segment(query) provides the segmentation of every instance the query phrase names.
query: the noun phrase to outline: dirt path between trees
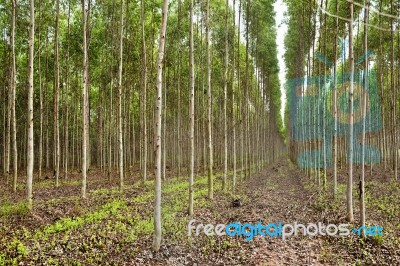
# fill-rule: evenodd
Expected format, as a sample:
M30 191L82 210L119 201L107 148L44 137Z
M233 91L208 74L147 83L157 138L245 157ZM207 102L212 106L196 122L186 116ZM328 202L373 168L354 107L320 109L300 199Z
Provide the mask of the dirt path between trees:
M392 265L400 265L399 209L400 203L400 185L389 178L390 173L377 175L385 172L374 169L371 176L367 176L367 220L370 225L382 225L385 229L384 238L369 238L365 241L354 235L344 237L322 236L308 237L301 235L284 240L279 236L256 236L250 241L245 240L246 236L207 236L203 234L188 237L188 222L194 218L194 226L201 224L230 224L234 222L256 224L260 221L264 225L271 223L292 224L296 222L306 225L320 222L325 225L346 223L345 186L345 173L340 171L337 200L333 200L332 195L319 189L313 177L307 177L285 157L258 173L253 172L251 178L238 182L236 190L221 191L222 178L220 173L215 177L214 184L215 193L212 202L207 197L208 191L207 176L196 175L194 194L195 202L195 214L189 218L187 214L188 178L169 178L163 183L162 194L163 239L160 251L156 253L152 251L154 182L150 179L144 183L131 181L121 192L115 184L110 184L105 177L97 173L91 176L89 197L85 201L79 197L80 183L78 175L56 189L51 181L38 182L35 186L35 204L32 212L27 212L20 200L23 199L23 188L16 195L10 195L8 204L2 202L0 220L0 265L174 265ZM353 193L355 221L358 221L357 190ZM240 201L240 206L232 206L235 200ZM328 189L332 187L328 177Z

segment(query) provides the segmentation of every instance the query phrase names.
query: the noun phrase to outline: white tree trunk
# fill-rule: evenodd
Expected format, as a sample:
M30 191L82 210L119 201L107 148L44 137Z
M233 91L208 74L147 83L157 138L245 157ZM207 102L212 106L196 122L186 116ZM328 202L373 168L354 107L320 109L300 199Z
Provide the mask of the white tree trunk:
M123 60L122 61L123 50L123 0L121 0L121 4L120 25L120 34L119 57L119 65L118 88L118 118L119 126L118 124L119 146L119 170L120 183L119 185L121 190L123 188L124 174L124 170L123 137L123 132L122 125L123 127L122 118L122 80Z
M194 102L194 92L195 94L194 87L194 55L193 32L193 1L195 0L190 0L190 25L189 56L190 56L189 61L190 68L189 71L189 84L190 94L189 111L190 137L190 165L189 188L189 212L188 210L189 215L193 215L193 202L194 198L193 194L194 176L195 149L194 142Z
M12 59L11 80L11 95L12 117L12 132L13 154L13 191L16 192L17 187L18 163L17 139L16 137L17 133L16 120L16 112L15 108L16 94L16 74L15 51L15 28L16 4L16 0L12 0L12 19L11 42L11 51L12 49L11 55Z
M145 28L145 13L144 0L141 0L141 13L142 19L141 17L142 37L142 58L143 62L142 93L143 93L142 98L142 102L141 106L142 110L142 134L143 138L142 142L143 148L143 165L142 174L143 182L147 181L147 152L148 154L147 145L147 89L147 56L146 51Z
M207 70L207 85L208 107L208 150L209 154L208 177L208 197L213 200L213 157L212 134L212 104L211 81L211 69L210 46L210 39L209 6L209 0L207 0L206 7L206 36Z
M235 189L237 176L236 171L237 166L236 157L236 129L235 108L235 49L234 51L235 45L233 45L232 52L233 56L232 57L232 101L231 105L232 119L232 150L233 170L233 186ZM236 15L235 10L235 0L233 0L233 28L235 28Z
M35 30L34 23L34 13L35 15L34 6L34 0L30 0L30 14L29 49L29 54L28 73L29 77L28 81L29 85L28 92L28 132L27 155L27 198L28 208L32 209L32 185L33 177L34 155L34 140L33 127L34 123L33 118L33 96L34 92L33 88L34 84L34 48L34 34Z
M58 36L59 28L58 30L59 20L59 0L56 0L56 9L55 30L54 51L55 61L54 72L55 70L54 83L54 118L53 122L54 130L54 152L55 156L54 167L54 171L56 182L56 187L60 186L59 185L59 175L60 153L60 148L59 127L59 123L58 119L59 113L59 61Z
M349 101L349 111L350 115L349 122L349 154L348 159L349 157L349 172L347 188L347 206L348 222L353 222L354 219L353 214L352 186L353 178L353 132L354 128L353 126L354 116L353 112L354 106L354 87L353 83L354 77L354 66L353 43L353 4L354 3L350 2L350 12L349 35L349 48L350 70L350 78Z
M86 0L82 0L82 7L83 39L83 54L84 52L83 61L83 77L82 100L82 107L81 105L82 113L82 158L81 162L82 170L82 190L81 192L82 198L86 198L87 176L87 134L87 119L86 112L87 98L88 74L88 66L87 43L87 32L86 9L85 4L86 6Z
M228 47L228 15L229 5L228 0L226 0L226 8L225 13L226 11L225 24L226 29L225 32L225 60L224 81L224 101L223 105L224 125L224 163L223 182L222 189L225 190L226 188L227 172L228 156L227 129L227 97L228 75L229 60Z
M155 231L154 233L153 248L156 252L160 249L162 232L161 229L161 157L162 153L161 148L161 144L162 110L162 78L163 64L165 43L166 31L168 12L168 0L163 0L162 19L161 23L161 27L159 39L159 47L157 63L157 76L156 80L157 94L156 106L155 123L155 191L155 200L154 223Z
M360 214L361 226L365 226L366 213L365 210L365 141L366 121L366 117L367 109L366 111L367 99L367 95L366 91L368 91L369 66L369 62L368 57L365 58L364 75L364 90L365 90L363 99L362 110L363 123L362 130L362 143L361 141L362 149L362 168L360 184ZM368 39L368 10L369 2L367 2L367 8L365 8L364 27L364 51L367 55L368 47L367 41ZM366 230L362 230L362 235L365 239L366 235Z

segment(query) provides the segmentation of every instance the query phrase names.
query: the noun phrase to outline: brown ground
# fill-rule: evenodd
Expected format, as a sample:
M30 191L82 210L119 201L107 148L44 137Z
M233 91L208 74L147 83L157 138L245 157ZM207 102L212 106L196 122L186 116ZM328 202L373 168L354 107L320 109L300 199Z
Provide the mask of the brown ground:
M367 174L367 220L370 225L382 225L385 234L383 238L369 238L364 241L357 236L341 237L299 237L283 240L279 237L256 237L251 241L246 241L244 237L212 236L187 237L187 226L190 219L196 219L196 223L227 224L234 221L254 223L261 221L265 224L270 222L297 223L346 223L345 194L345 169L341 169L338 196L336 202L329 194L318 189L313 177L309 178L285 159L280 161L239 184L237 193L221 191L221 176L215 178L215 198L211 203L207 198L207 177L197 177L195 215L189 219L186 215L187 183L185 179L171 179L165 182L163 189L163 245L158 253L151 252L152 208L153 183L149 181L144 185L138 182L134 183L131 177L126 177L126 189L122 192L118 191L116 179L111 184L101 172L91 172L89 180L89 197L86 201L79 198L80 186L78 173L71 174L71 180L62 180L61 188L54 188L54 179L35 183L34 206L33 212L27 212L22 203L24 189L22 183L16 196L8 192L0 196L0 265L196 265L400 265L399 215L400 203L400 183L391 181L391 172L377 167ZM357 186L355 184L354 199L355 222L358 222ZM232 199L240 199L242 206L232 207ZM5 191L5 186L1 183L0 191ZM332 187L328 179L328 188ZM332 176L328 170L328 177Z

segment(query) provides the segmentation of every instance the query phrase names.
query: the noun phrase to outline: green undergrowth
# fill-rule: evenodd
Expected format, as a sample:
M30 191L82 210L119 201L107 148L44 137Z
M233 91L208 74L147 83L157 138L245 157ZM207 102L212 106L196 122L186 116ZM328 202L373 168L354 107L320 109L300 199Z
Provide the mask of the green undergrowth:
M0 217L13 216L11 215L20 216L26 216L29 212L28 206L26 201L19 201L18 203L14 204L11 203L6 201L7 202L3 202L0 206Z
M87 213L81 217L72 218L68 217L60 219L60 220L53 224L46 226L41 230L37 231L33 237L37 239L45 238L50 235L56 233L70 231L75 229L88 223L95 223L112 215L115 215L118 211L126 206L125 202L120 200L114 200L114 201L107 203L95 211Z
M43 258L41 254L49 254L62 251L58 256L46 256L46 264L55 265L64 263L68 260L68 265L80 265L103 264L107 254L118 252L125 252L126 247L134 244L144 238L151 238L154 230L153 206L154 192L153 188L154 179L124 187L122 191L117 188L91 190L87 205L77 216L61 218L53 223L41 226L35 229L28 230L22 226L16 229L11 239L7 236L0 240L4 243L11 243L6 246L0 244L0 265L16 265L26 259L36 262L43 263ZM163 182L162 193L162 222L164 238L174 242L188 241L186 227L189 218L187 214L188 194L189 185L187 178L171 178ZM208 198L208 176L196 176L194 187L194 205L195 211L205 208L210 208L213 203ZM77 207L82 208L79 196L68 196L40 202L41 208L48 206L61 205L65 202L74 201ZM224 196L228 195L233 199L238 196L229 190L222 192L222 174L218 173L213 176L214 184L214 194L223 193ZM2 215L25 213L25 206L19 205L3 204L1 210ZM74 257L86 258L82 260L77 260L65 258L63 254L74 254ZM133 247L128 251L133 257L136 251ZM230 180L226 187L231 187Z
M354 265L368 265L373 263L377 253L382 246L386 249L396 250L400 249L400 237L399 233L400 227L400 183L395 180L388 181L376 179L366 178L365 184L366 222L366 226L374 226L378 225L383 227L383 236L378 236L369 237L365 240L358 236L354 236L339 238L339 244L355 254L362 254L362 260L360 257ZM314 172L312 175L303 179L303 186L313 197L313 206L325 216L330 215L330 217L342 217L340 222L345 222L346 208L347 182L338 182L337 187L337 193L335 199L333 196L333 185L332 178L328 178L327 190L321 189L315 179ZM353 202L354 214L358 217L357 212L359 212L359 194L358 179L356 177L353 184ZM336 263L340 262L340 258L326 246L321 254L323 258L332 263ZM354 226L359 226L357 217Z

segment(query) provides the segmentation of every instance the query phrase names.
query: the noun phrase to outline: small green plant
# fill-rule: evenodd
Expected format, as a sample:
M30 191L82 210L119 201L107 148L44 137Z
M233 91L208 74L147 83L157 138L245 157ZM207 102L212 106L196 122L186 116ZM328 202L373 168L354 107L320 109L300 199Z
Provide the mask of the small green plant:
M0 253L0 266L5 266L7 261L6 262L6 258L4 254L2 253Z
M46 226L43 230L43 234L41 231L37 231L35 235L36 239L45 237L52 234L61 232L70 231L79 228L79 227L89 223L95 223L108 217L112 215L116 215L119 211L126 207L125 201L120 200L114 200L104 205L97 210L93 212L89 212L82 217L71 218L69 217L63 218L58 221L54 224Z
M21 241L17 239L13 239L7 246L8 251L15 254L17 258L24 257L28 255L29 254L29 250L28 249Z
M27 215L29 212L29 210L26 201L21 201L16 204L12 204L8 202L3 203L3 204L0 208L0 216L11 216L9 215L23 216Z
M132 202L137 203L145 203L151 199L154 195L153 196L153 192L147 192L149 193L144 193L135 197L132 201Z
M374 236L373 235L372 239L375 244L379 246L383 244L384 240L383 236L382 236L378 234Z

